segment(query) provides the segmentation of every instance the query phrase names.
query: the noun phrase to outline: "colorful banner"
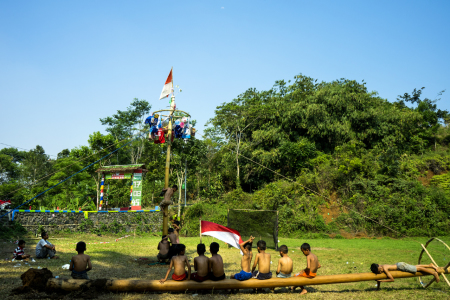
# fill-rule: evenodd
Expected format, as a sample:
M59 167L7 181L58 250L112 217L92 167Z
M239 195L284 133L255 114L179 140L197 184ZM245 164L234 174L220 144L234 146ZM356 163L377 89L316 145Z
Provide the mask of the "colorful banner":
M112 173L110 174L106 174L105 179L131 179L131 173Z

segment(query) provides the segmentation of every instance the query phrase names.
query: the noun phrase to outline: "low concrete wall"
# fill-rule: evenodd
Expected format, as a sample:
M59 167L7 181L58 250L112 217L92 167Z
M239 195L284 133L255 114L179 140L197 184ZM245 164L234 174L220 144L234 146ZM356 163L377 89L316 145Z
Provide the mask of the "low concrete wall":
M50 233L54 233L67 231L74 232L108 233L131 232L135 230L139 232L157 232L162 230L162 213L158 211L122 212L29 212L25 212L15 211L13 221L9 221L10 225L15 222L23 226L29 232L39 234L42 229Z

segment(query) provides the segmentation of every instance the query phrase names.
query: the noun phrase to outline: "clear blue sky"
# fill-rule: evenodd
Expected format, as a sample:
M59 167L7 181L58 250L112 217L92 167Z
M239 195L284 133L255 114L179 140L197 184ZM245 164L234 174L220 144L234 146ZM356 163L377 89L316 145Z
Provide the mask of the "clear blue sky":
M260 90L270 89L276 80L289 80L299 73L325 81L344 78L366 81L369 89L377 91L381 97L394 101L398 95L425 86L424 96L434 99L439 91L447 89L437 107L450 110L450 40L450 1L169 1L4 1L0 1L0 142L30 150L39 144L50 154L57 155L61 150L87 144L88 135L96 131L105 132L99 120L127 107L134 97L148 100L155 110L165 108L169 101L158 99L169 70L174 66L174 82L184 90L177 97L178 108L189 112L198 122L197 128L201 131L217 105L231 100L252 86Z

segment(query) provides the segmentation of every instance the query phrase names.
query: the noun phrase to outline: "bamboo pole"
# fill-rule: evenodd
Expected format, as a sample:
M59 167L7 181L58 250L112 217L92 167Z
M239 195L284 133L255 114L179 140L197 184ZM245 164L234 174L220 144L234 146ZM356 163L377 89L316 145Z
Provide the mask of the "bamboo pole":
M241 281L233 279L227 279L219 281L214 281L208 280L200 283L192 280L184 281L179 281L169 280L162 284L157 280L128 280L124 279L112 280L106 280L104 287L107 290L117 292L134 292L157 291L176 291L199 290L240 289L271 288L293 286L306 286L328 284L346 283L387 279L386 274L362 273L356 273L354 274L345 274L318 276L312 279L302 277L280 278L275 278L264 280L250 279L245 281ZM89 287L94 281L86 280L62 279L53 278L48 280L47 287L51 289L61 289L67 291L72 291L79 290L85 287ZM431 275L418 272L414 274L400 271L390 271L391 275L397 279ZM439 273L445 272L440 268Z
M201 222L201 218L199 218L200 225L199 230L200 244L202 244L202 229Z

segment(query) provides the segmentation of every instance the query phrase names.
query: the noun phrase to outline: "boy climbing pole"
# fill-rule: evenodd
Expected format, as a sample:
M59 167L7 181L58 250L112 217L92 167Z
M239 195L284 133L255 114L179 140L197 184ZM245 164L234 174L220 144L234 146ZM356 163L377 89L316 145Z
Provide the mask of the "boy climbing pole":
M164 208L167 206L172 204L171 198L178 188L177 185L175 185L171 188L164 189L163 188L162 193L164 193L164 198L162 202L160 204L160 209L164 214ZM166 217L169 215L165 214L163 215Z

